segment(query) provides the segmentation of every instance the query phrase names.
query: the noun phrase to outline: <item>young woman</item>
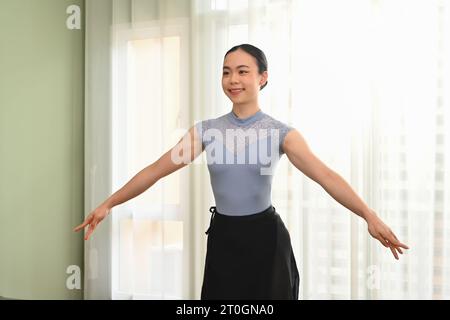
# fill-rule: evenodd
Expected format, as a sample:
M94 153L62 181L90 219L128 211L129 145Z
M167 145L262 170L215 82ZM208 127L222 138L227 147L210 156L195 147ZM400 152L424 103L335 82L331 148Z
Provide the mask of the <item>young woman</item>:
M155 162L138 173L126 184L92 212L83 223L73 230L78 231L89 226L85 237L86 241L100 222L107 216L113 207L135 197L145 191L160 179L190 163L205 150L207 150L208 165L216 206L210 207L211 219L208 233L207 248L201 299L298 299L300 277L291 244L289 233L271 201L271 186L273 169L284 152L292 164L307 176L321 185L334 199L366 221L370 235L391 251L396 259L408 246L400 242L392 231L360 198L342 177L329 168L314 155L299 131L273 118L261 110L258 101L258 94L267 84L268 74L266 57L261 50L249 44L242 44L231 48L224 56L222 86L225 93L233 103L232 111L220 117L201 121L194 125L178 143ZM180 162L174 158L175 154L186 157L187 161Z

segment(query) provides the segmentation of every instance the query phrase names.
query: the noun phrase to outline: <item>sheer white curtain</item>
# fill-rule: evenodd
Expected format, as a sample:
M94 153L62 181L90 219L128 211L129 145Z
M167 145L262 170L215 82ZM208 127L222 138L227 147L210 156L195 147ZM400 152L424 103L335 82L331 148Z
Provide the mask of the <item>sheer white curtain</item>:
M292 64L289 83L294 124L305 136L321 159L346 179L362 197L411 249L400 261L394 260L391 253L368 235L365 223L333 200L311 181L288 169L290 196L284 209L293 220L289 222L302 266L302 296L306 299L322 298L341 299L415 299L450 298L449 285L449 217L450 185L449 134L450 86L445 80L450 74L448 63L449 51L450 7L447 1L381 1L292 1L293 31L290 46Z
M411 249L397 262L390 252L369 236L365 222L335 201L317 184L307 178L283 157L273 180L272 201L289 229L301 277L301 299L411 299L450 298L449 275L450 127L449 49L450 7L447 1L367 0L315 1L309 0L163 0L87 0L86 89L86 213L170 148L197 121L219 116L231 110L232 105L222 91L220 82L223 57L228 48L241 43L250 43L265 51L269 65L269 84L261 93L261 109L274 117L297 128L305 137L313 151L326 163L345 178L361 196ZM209 207L214 204L204 153L195 162L160 181L142 195L116 208L86 246L86 298L141 299L199 299L202 281Z

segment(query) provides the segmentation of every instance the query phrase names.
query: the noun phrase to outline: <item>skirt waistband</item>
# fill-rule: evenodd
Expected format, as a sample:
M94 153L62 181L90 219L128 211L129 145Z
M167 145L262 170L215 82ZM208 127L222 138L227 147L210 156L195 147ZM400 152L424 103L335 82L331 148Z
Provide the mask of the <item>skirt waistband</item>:
M208 234L211 228L214 219L218 218L221 220L236 221L249 221L257 219L265 218L268 215L276 212L275 206L271 205L266 209L262 211L253 214L245 215L239 215L235 216L227 215L220 213L217 211L216 206L211 206L209 210L211 213L210 224L205 234Z

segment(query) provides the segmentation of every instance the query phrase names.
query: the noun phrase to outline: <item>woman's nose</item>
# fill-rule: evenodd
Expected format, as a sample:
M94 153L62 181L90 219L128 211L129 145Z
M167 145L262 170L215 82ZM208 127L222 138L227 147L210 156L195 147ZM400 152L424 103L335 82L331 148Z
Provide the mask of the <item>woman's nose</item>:
M237 81L237 76L234 72L230 77L230 83L236 83Z

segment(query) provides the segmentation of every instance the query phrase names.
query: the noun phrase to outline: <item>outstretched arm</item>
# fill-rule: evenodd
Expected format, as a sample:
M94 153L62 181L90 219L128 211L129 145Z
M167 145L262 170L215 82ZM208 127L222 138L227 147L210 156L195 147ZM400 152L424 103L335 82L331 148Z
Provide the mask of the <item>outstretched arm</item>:
M363 218L367 222L370 235L381 242L381 244L390 249L395 258L398 260L398 256L397 251L403 255L401 248L409 249L408 246L400 242L392 231L376 214L374 210L370 209L367 205L341 176L329 168L319 159L313 154L302 135L295 129L288 132L284 140L282 148L292 164L310 178L321 185L334 199L353 212Z
M112 195L93 211L88 216L83 223L74 229L75 233L89 225L88 231L85 236L85 240L89 240L88 239L96 227L109 213L113 207L129 200L139 195L155 184L158 180L182 168L194 160L203 151L201 141L194 125L189 130L179 141L176 145L164 154L156 161L140 171L120 189Z

